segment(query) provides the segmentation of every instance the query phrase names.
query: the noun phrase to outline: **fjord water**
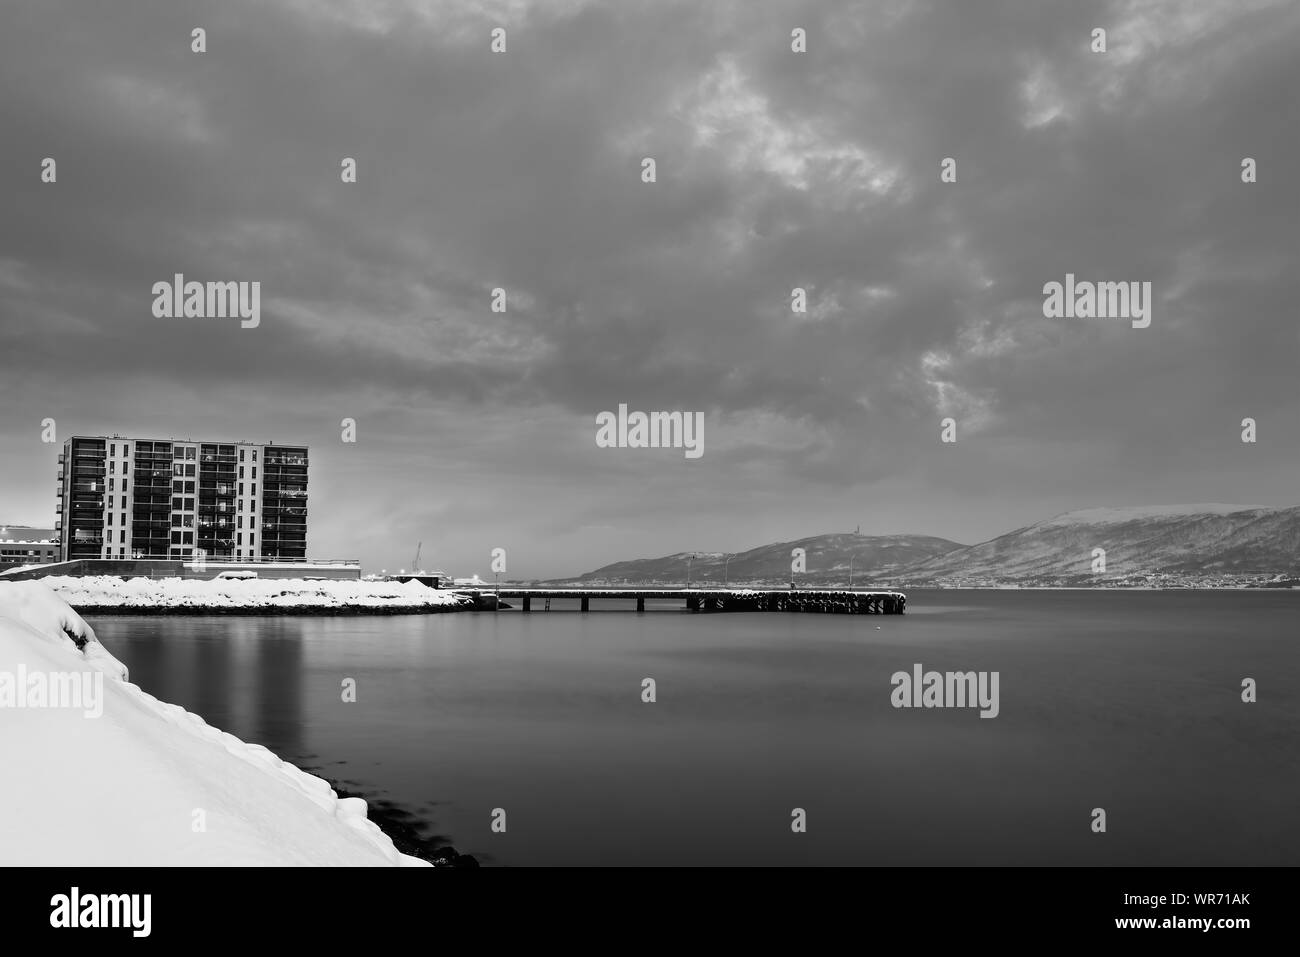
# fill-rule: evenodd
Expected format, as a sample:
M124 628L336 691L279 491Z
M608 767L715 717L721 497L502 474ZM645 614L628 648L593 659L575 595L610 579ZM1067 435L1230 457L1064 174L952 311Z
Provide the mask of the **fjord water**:
M100 638L144 689L361 795L406 811L427 836L440 835L486 864L875 864L1300 865L1300 591L1023 591L910 591L907 616L685 613L676 609L477 613L389 617L91 617ZM894 709L890 676L919 662L927 670L1000 672L1000 716L981 720L977 709ZM807 811L807 834L791 833L791 810ZM1258 681L1258 703L1240 700L1244 677ZM657 681L657 703L642 703L642 678ZM1092 809L1106 809L1107 833L1092 833ZM506 834L490 831L492 809L506 810ZM341 701L345 678L356 679L356 703Z

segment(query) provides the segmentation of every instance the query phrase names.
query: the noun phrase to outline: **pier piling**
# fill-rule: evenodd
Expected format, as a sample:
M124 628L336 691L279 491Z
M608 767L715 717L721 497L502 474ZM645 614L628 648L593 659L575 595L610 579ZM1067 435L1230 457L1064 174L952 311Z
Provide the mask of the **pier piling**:
M906 594L896 591L877 591L862 589L769 588L665 587L557 587L504 585L488 590L457 588L451 590L474 599L474 607L484 609L499 607L498 599L519 600L521 612L528 613L532 611L532 599L541 598L545 611L551 611L551 599L578 599L574 604L583 612L589 612L591 598L634 600L636 612L644 612L647 599L661 600L684 599L686 609L693 612L740 612L749 611L842 614L879 614L900 615L906 612ZM559 608L573 608L573 605L562 604Z

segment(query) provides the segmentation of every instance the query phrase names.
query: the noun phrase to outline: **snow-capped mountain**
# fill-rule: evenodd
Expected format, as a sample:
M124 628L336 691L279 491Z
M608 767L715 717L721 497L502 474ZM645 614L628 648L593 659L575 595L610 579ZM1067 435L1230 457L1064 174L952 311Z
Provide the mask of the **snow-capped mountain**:
M1104 575L1109 578L1156 574L1212 577L1218 575L1296 575L1300 568L1300 507L1282 508L1214 504L1116 508L1092 508L1064 513L984 542L950 552L907 568L903 575L915 582L948 578L971 578L1019 581L1045 578L1095 580L1096 549L1104 550Z

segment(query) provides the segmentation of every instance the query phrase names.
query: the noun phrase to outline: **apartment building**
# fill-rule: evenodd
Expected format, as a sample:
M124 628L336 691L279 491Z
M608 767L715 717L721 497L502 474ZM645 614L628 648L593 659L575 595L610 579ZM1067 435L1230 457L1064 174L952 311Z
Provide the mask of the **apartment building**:
M59 458L58 480L59 520L57 529L61 560L142 558L227 561L300 561L306 558L308 448L300 446L166 439L139 439L116 435L103 437L75 436L66 440Z

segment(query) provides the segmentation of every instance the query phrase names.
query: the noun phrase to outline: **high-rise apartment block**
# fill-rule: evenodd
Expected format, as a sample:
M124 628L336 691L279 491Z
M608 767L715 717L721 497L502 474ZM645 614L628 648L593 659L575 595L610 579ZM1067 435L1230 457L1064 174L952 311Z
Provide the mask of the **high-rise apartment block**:
M308 451L306 447L239 443L75 436L66 440L59 458L58 492L60 515L58 530L61 560L145 558L226 561L257 561L304 560L306 553Z

